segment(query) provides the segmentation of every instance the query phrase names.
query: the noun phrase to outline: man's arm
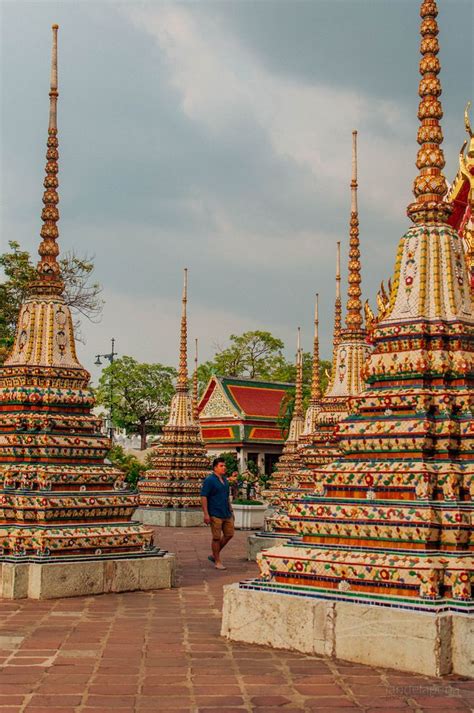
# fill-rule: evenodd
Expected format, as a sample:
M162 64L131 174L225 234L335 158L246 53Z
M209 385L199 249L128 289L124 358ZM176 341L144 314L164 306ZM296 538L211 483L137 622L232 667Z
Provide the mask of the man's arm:
M206 496L201 496L201 505L204 515L204 523L206 524L210 524L211 520L210 521L210 516L208 510L208 500Z

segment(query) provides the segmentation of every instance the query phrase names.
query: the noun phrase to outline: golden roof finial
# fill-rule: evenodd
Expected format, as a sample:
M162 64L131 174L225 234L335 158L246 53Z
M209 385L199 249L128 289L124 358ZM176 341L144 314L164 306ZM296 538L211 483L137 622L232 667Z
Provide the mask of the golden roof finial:
M357 130L352 131L352 163L351 198L350 234L349 251L348 282L348 295L346 321L346 330L353 332L359 332L362 328L362 313L361 290L360 286L361 280L361 271L359 241L359 227L357 197Z
M459 155L460 172L468 181L470 185L470 191L469 200L472 202L474 196L473 192L474 186L474 175L472 174L470 169L474 161L474 135L470 125L469 110L472 102L468 102L466 106L464 114L465 128L470 140L464 142ZM464 153L467 145L467 150L466 155L469 160L467 162Z
M198 340L199 339L195 338L195 351L194 362L193 385L193 416L195 421L198 422Z
M471 106L471 102L469 101L468 101L465 108L464 115L465 127L466 131L471 139L473 139L474 135L470 125L469 112Z
M303 418L303 396L302 391L303 369L303 358L300 338L301 330L298 326L297 337L296 369L295 399L293 416L295 416Z
M315 300L314 323L314 333L313 348L312 369L311 394L311 402L315 404L315 403L319 402L321 395L320 374L319 361L319 294L316 292Z
M187 315L186 311L187 305L187 293L188 271L186 267L184 270L184 277L182 301L182 309L180 335L180 345L179 368L177 384L177 391L188 391L188 379L187 356Z
M340 342L342 325L342 312L341 289L340 255L341 253L341 242L337 241L336 271L336 288L335 311L334 323L333 342L333 350L335 351Z
M435 0L422 0L420 11L421 20L420 31L421 36L420 51L422 56L419 67L421 76L419 87L420 102L418 112L419 126L417 140L420 147L418 151L416 165L420 173L415 177L413 191L416 200L407 207L407 214L414 223L432 221L445 222L452 209L451 205L443 199L447 191L447 185L442 170L445 164L443 151L441 147L443 137L440 121L443 115L442 106L439 98L442 92L440 81L437 76L440 70L440 63L437 56L439 51L437 18L438 10Z
M42 218L43 224L40 234L42 238L38 251L40 258L37 266L38 278L31 286L31 291L35 293L48 294L61 294L64 287L57 258L59 251L57 241L59 234L57 223L59 216L57 205L59 201L58 192L58 161L57 116L58 84L57 41L58 24L52 25L52 49L50 83L50 104L47 147L44 186Z

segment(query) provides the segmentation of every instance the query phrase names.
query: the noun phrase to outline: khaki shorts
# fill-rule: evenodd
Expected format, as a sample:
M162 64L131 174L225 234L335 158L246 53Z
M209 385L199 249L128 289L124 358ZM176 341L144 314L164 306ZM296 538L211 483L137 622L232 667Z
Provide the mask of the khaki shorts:
M211 526L212 538L215 540L220 540L223 533L224 537L232 537L234 534L234 517L224 519L216 517L211 516L210 521L211 519L210 526Z

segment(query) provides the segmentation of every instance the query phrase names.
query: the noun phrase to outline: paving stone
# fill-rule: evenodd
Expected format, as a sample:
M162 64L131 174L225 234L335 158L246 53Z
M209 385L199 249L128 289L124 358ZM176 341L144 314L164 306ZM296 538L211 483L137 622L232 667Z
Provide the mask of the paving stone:
M474 694L474 682L457 677L442 681L290 652L226 641L219 636L222 585L255 576L256 564L245 559L247 533L239 531L224 553L228 569L219 574L208 564L209 534L208 528L159 528L158 536L161 547L177 553L181 588L142 593L136 592L64 600L0 602L0 641L9 645L0 649L0 713L108 713L115 709L121 713L260 713L313 711L317 713L401 713L409 710L418 713L467 713Z

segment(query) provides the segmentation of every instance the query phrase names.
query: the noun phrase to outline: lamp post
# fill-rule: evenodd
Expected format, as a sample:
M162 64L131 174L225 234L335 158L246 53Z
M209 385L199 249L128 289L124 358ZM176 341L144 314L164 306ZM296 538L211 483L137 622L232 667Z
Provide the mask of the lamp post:
M114 434L113 419L113 394L114 390L113 375L113 369L111 369L110 384L109 401L110 399L109 417L110 421L109 434L110 439L113 441ZM109 360L110 365L113 365L114 359L118 354L115 350L115 340L113 337L111 340L111 352L104 354L97 354L96 356L95 365L99 366L103 365L102 364L101 358Z

